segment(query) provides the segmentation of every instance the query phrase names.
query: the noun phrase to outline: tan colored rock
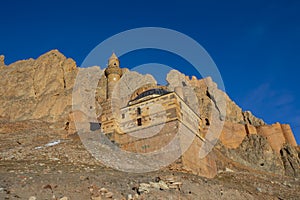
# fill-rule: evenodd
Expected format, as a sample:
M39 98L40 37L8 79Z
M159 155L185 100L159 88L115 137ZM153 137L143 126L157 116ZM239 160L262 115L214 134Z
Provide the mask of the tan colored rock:
M93 196L92 195L91 200L102 200L102 197L100 196Z
M285 138L288 144L289 143L291 146L296 147L297 147L297 143L295 139L294 135L289 124L281 124L281 127Z
M94 123L97 119L97 112L96 108L101 108L97 101L96 102L97 97L96 95L98 84L99 79L103 76L103 70L96 66L92 66L94 67L84 68L80 68L78 71L77 77L76 78L76 82L73 88L72 97L72 110L78 110L86 114L90 121Z
M105 188L100 188L100 191L99 189L100 193L104 193L102 194L107 193L108 193L108 190Z
M200 115L199 102L198 97L197 99L197 94L193 87L191 83L187 80L185 75L176 70L171 70L167 75L166 79L168 83L168 89L171 91L175 91L185 102L193 111L199 115ZM193 77L193 80L196 80L196 77Z
M34 119L41 119L50 122L62 122L62 127L65 122L71 109L72 101L72 90L77 72L76 64L72 59L68 59L57 50L53 50L41 56L37 60L32 59L19 61L11 64L0 71L0 84L6 87L0 87L0 104L2 105L0 108L0 116L4 117L12 121Z
M224 127L220 136L220 138L219 138L223 145L228 148L237 148L242 142L247 134L246 130L244 125L230 122L225 122Z
M198 98L200 109L201 118L206 119L210 119L211 111L214 106L220 111L219 115L221 120L225 120L230 122L244 124L250 124L255 126L264 125L265 123L261 120L252 115L252 113L248 111L244 112L242 110L235 102L231 100L227 94L219 89L216 83L209 77L204 78L199 80L196 79L196 77L192 77L192 79L187 79L188 83L193 86Z
M120 107L122 107L126 106L131 97L135 91L144 86L155 84L157 83L153 76L148 74L144 75L138 73L134 71L128 71L123 75L119 81L118 86L120 92L119 96L120 100ZM117 94L113 94L113 97L117 96L115 95Z
M211 152L205 157L201 159L199 155L200 150L203 144L203 142L196 138L193 141L193 142L186 152L182 155L182 163L185 169L195 174L209 178L213 178L217 173L217 167L215 157L212 152Z
M260 135L266 138L270 144L273 150L279 154L280 149L281 149L286 142L286 140L280 124L278 123L271 125L266 125L258 127L257 131L259 135Z
M105 197L108 198L112 198L113 197L113 193L111 192L109 192L105 194Z
M71 111L68 117L65 128L68 132L67 136L74 134L79 130L89 130L90 127L88 117L82 111L76 110L75 111Z
M174 90L176 86L177 87L182 87L188 84L188 81L186 80L186 76L178 71L176 70L171 70L167 75L166 79L169 85L170 86L168 86L170 90Z
M249 111L247 111L243 112L243 114L245 123L250 124L257 127L258 126L265 125L265 122L263 120L256 117Z
M0 55L0 67L2 66L6 66L5 65L4 59L5 59L4 55Z
M257 130L255 126L248 124L245 125L246 131L248 135L257 134Z

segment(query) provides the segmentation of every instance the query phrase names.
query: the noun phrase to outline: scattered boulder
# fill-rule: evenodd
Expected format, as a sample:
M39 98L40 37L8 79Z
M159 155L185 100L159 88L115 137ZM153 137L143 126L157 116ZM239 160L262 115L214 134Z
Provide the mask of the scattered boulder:
M138 188L138 190L137 192L141 194L142 193L148 193L152 190L150 189L163 190L176 189L180 190L181 187L183 183L179 181L175 181L174 177L166 177L162 179L159 179L159 181L146 183L141 183ZM157 178L154 179L157 180Z
M111 192L107 192L105 195L106 198L112 198L113 197L113 193Z

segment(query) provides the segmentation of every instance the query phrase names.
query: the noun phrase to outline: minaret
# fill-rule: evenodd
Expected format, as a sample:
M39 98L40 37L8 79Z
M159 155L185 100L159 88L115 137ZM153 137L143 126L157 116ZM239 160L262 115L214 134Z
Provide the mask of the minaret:
M103 105L102 103L103 110L101 118L102 128L105 133L121 133L119 126L120 111L120 107L119 88L117 85L122 75L122 70L120 67L120 62L114 52L109 59L107 68L105 70L105 75L107 78L106 103L105 101ZM115 136L115 134L112 134L110 139L116 141Z
M111 99L115 86L121 77L122 75L122 71L120 67L120 63L118 58L114 52L109 59L108 62L108 66L105 71L105 75L107 78L107 99Z

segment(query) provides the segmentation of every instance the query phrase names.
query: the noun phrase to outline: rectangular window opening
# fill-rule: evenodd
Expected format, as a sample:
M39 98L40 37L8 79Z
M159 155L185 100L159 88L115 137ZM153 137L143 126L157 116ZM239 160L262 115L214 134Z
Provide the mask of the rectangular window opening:
M141 108L139 106L137 109L137 114L140 115L141 115Z
M142 119L140 118L137 119L137 124L138 126L142 126Z

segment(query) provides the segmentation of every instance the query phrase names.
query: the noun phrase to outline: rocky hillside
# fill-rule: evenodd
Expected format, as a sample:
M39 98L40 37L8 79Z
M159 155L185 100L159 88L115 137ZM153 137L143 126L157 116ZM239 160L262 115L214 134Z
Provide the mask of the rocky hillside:
M211 123L210 114L212 107L219 111L217 120L224 122L224 126L218 142L205 159L201 160L196 167L202 170L201 177L192 175L193 170L184 168L174 163L160 171L141 175L137 174L124 173L109 169L93 158L81 142L72 124L74 119L84 117L78 113L72 111L72 97L76 76L82 72L87 72L82 84L89 84L90 74L103 72L98 66L85 69L79 69L73 59L67 58L57 50L53 50L35 59L18 61L9 65L5 65L4 55L0 57L0 178L0 199L67 199L156 199L160 198L169 199L291 199L299 199L300 155L300 150L295 141L289 125L278 124L268 125L248 111L244 111L222 91L217 86L209 77L199 80L194 77L190 78L176 71L171 71L168 76L169 87L172 91L180 79L183 84L191 85L197 97L199 103L196 111L207 124ZM102 76L96 86L96 109L99 113L106 94L106 77ZM150 75L145 76L123 69L123 74L127 73L127 78L140 84L149 82L156 83ZM220 112L219 104L226 102L226 114ZM207 180L204 176L214 178ZM87 107L92 109L94 104ZM189 102L192 107L193 102Z
M219 146L216 147L214 156L220 157L218 163L218 169L224 169L230 165L238 169L244 168L273 172L271 173L284 174L294 176L299 176L299 169L300 163L299 152L294 144L290 144L286 136L287 132L284 126L280 125L266 125L261 119L257 118L248 111L244 111L229 98L227 94L217 88L217 86L209 77L204 79L198 80L194 77L190 78L177 72L171 72L173 75L168 77L168 82L171 83L180 79L193 86L199 101L199 111L201 118L209 120L209 111L212 106L216 107L221 99L217 96L224 96L226 103L226 118L220 113L219 119L226 122L220 138ZM61 130L70 129L71 120L69 115L72 111L72 93L76 76L80 70L91 70L91 72L97 71L97 68L79 69L73 59L67 58L57 50L53 50L48 52L36 59L21 60L6 66L4 60L4 56L0 56L0 120L3 122L14 123L31 120L38 120L43 122L50 123L49 127L54 130ZM106 84L105 75L99 81L96 94L97 101L101 103L105 94ZM280 137L270 135L269 132L278 132ZM137 74L132 76L139 77L139 82L143 82L143 77ZM124 69L124 73L129 71Z
M214 154L218 161L218 174L212 179L207 178L167 168L149 173L125 173L105 167L95 160L86 149L79 138L75 135L64 139L65 130L48 129L52 124L34 120L14 122L0 122L0 199L20 199L24 200L45 199L61 200L94 199L140 200L151 199L201 199L205 200L226 199L234 200L247 199L264 199L268 200L279 199L299 199L300 193L300 179L295 177L280 175L273 173L265 172L260 169L262 163L265 163L265 170L274 164L278 164L272 151L266 140L259 136L245 140L239 149L233 150L226 149L221 143L217 145ZM278 172L282 172L282 166L272 168Z

